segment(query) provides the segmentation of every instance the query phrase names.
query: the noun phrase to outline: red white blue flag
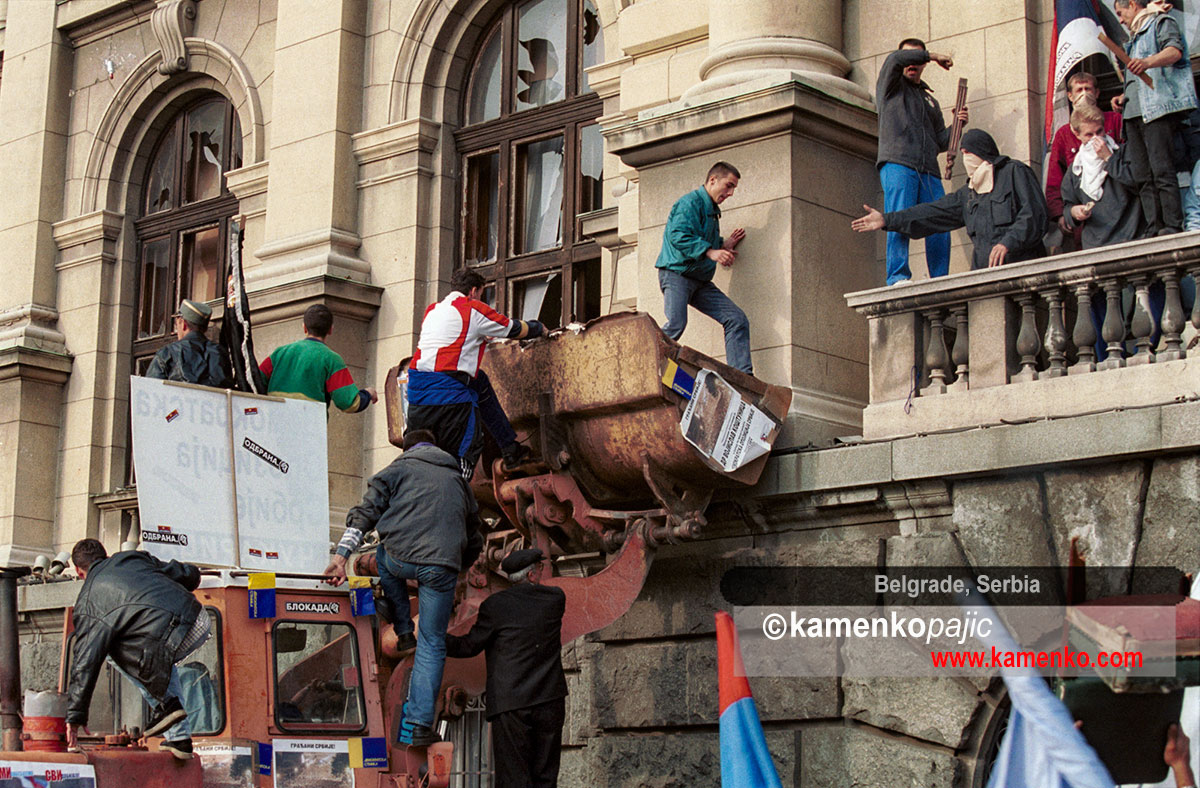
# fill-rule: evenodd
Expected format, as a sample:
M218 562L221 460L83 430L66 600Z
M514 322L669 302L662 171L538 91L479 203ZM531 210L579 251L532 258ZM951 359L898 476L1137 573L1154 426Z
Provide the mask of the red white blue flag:
M767 747L761 723L746 675L734 622L728 612L716 612L719 692L719 729L721 764L721 783L723 788L783 788Z
M1052 34L1046 96L1045 127L1045 144L1050 145L1055 130L1069 119L1069 107L1066 91L1066 80L1072 68L1089 56L1099 54L1109 57L1108 49L1099 41L1099 34L1107 31L1110 38L1121 35L1116 24L1105 25L1102 21L1108 12L1100 7L1097 0L1055 0L1055 22Z

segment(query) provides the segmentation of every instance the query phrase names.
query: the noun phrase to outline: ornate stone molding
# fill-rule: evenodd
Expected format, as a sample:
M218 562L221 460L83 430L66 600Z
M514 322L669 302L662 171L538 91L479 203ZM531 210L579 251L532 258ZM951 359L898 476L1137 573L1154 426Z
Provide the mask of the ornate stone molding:
M5 356L6 351L25 351L62 357L66 357L68 370L70 365L70 356L65 345L65 337L57 328L58 312L53 307L31 303L8 307L0 312L0 366L15 363L29 364L32 357Z
M158 0L157 7L151 16L151 27L157 39L162 55L162 61L157 68L158 72L165 75L180 73L188 70L188 53L184 39L191 36L196 16L195 0Z
M370 265L356 254L362 241L355 233L335 228L326 228L268 242L254 252L254 256L262 262L261 266L247 272L246 284L255 290L284 285L296 280L325 275L366 283L370 276Z
M359 189L415 174L429 176L435 174L432 154L438 145L441 123L424 118L414 118L352 135L353 154L360 169L360 177L356 184Z

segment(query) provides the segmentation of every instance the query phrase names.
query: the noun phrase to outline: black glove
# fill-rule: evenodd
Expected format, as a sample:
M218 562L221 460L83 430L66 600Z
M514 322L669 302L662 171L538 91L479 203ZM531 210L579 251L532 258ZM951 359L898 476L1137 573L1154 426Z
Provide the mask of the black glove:
M540 321L534 320L525 321L528 327L528 335L524 338L534 338L542 336L546 333L546 328Z

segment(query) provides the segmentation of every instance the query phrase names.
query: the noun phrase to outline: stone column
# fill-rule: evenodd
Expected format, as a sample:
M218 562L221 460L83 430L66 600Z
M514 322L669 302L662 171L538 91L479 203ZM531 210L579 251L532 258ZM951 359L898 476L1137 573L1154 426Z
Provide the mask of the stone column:
M332 311L335 319L329 345L342 355L358 385L383 387L379 375L369 375L366 351L371 322L380 307L382 289L372 284L370 265L363 257L359 213L358 170L351 137L361 129L367 4L359 0L289 0L278 4L270 129L269 172L247 172L231 184L240 198L253 196L247 252L246 280L255 321L256 351L261 359L278 346L303 338L301 318L307 307L320 302ZM328 425L331 527L340 532L346 509L359 502L364 465L362 450L366 416L332 413ZM259 222L254 215L261 204L265 176L265 216Z
M252 252L262 264L247 272L247 284L253 290L326 275L359 281L369 280L369 266L358 255L356 172L351 137L361 127L365 15L366 4L358 0L291 0L278 6L270 160L264 244Z
M870 100L866 90L845 78L852 66L841 50L843 43L842 25L843 0L807 0L803 4L792 0L709 0L709 54L700 66L701 81L684 95L685 101L692 103L724 88L762 80L777 82L799 80L836 96Z
M638 118L604 128L609 149L638 172L638 307L663 321L662 300L654 268L670 206L683 194L700 186L710 165L719 159L732 163L743 174L737 192L722 205L722 234L742 226L747 233L732 269L718 269L714 282L748 313L755 375L772 383L790 385L794 393L789 429L779 445L791 445L860 433L868 386L866 321L846 306L843 293L882 284L882 272L875 264L875 239L850 230L850 222L876 195L877 118L866 93L844 78L850 66L840 51L842 0L709 0L709 54L699 67L703 80L677 102L639 113ZM693 310L681 342L715 357L725 357L721 326Z
M56 3L21 2L8 5L5 35L4 73L0 91L0 178L5 193L0 203L0 346L0 498L0 565L26 563L52 546L55 486L63 385L72 367L58 324L56 250L50 226L61 217L72 53L55 27Z

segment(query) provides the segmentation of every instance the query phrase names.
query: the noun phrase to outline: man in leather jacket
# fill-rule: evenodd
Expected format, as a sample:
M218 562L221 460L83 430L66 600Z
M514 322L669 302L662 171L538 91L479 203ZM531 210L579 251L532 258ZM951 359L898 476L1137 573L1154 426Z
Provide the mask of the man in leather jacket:
M157 352L146 373L146 377L199 384L214 387L227 388L232 385L228 362L220 347L205 336L212 313L211 307L206 303L185 299L181 303L178 313L174 317L174 332L178 340L162 348Z
M201 580L197 567L175 561L165 563L140 551L123 551L108 557L104 546L96 539L83 539L73 547L72 560L83 583L73 611L74 635L71 641L67 742L69 747L76 746L79 728L86 729L89 706L99 672L106 658L139 689L153 710L144 732L147 737L163 734L165 740L159 747L184 760L192 757L191 737L186 714L179 698L180 688L176 665L202 646L210 634L210 619L192 593Z

